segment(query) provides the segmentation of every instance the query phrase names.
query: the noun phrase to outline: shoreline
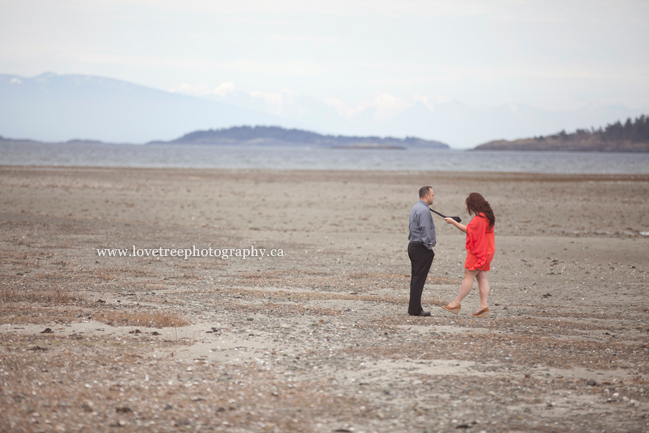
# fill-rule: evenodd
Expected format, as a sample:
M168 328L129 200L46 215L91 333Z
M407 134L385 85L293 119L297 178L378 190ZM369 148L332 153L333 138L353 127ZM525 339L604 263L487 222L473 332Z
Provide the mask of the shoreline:
M478 153L460 150L411 149L408 153L400 149L333 149L290 147L257 147L177 145L167 145L163 147L136 145L121 146L65 145L12 146L0 144L2 156L0 164L14 166L28 165L41 166L86 167L189 168L315 170L373 171L390 172L415 171L535 173L576 174L649 174L649 154L557 152L524 152L486 151Z
M72 171L77 170L86 171L90 170L107 171L121 170L134 171L193 171L206 172L211 171L229 173L249 172L254 173L294 173L298 174L313 173L324 174L328 173L376 175L380 177L384 175L411 176L427 175L453 177L459 176L464 177L517 177L521 180L531 180L535 178L553 178L559 180L579 180L588 181L592 180L611 181L649 181L649 174L641 173L558 173L524 172L478 171L414 170L374 170L324 169L244 168L194 167L154 167L104 166L72 165L68 166L58 165L18 165L0 164L0 170L12 170L23 171L31 169L35 170Z

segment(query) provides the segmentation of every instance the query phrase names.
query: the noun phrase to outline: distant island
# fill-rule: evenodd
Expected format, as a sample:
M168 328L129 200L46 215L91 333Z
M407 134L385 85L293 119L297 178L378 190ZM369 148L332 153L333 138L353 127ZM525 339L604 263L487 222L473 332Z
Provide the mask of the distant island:
M642 115L633 121L629 118L623 125L620 121L595 130L578 129L573 133L567 133L563 131L553 135L535 137L516 140L512 141L502 140L493 141L477 146L474 150L550 151L578 151L601 152L649 152L649 117Z
M18 145L25 144L23 145L36 144L50 144L54 145L61 144L89 145L102 144L117 144L115 143L108 143L96 140L84 139L73 139L65 141L59 142L46 142L30 139L21 139L7 138L0 135L0 143ZM119 143L122 144L129 144L127 143Z
M336 148L353 149L405 149L412 148L449 149L448 145L441 142L412 137L407 137L403 139L390 137L325 135L303 130L269 126L239 126L230 128L195 131L184 135L177 139L169 141L154 141L147 143L151 145L166 144L219 145L262 145L266 146L279 145L309 145Z
M229 128L194 131L174 140L166 141L152 141L145 144L150 145L172 144L177 145L250 145L279 146L301 146L305 145L344 149L407 149L411 148L444 149L450 148L446 143L414 137L407 137L403 139L391 137L325 135L303 130L269 126L238 126ZM17 145L44 144L104 145L117 144L88 139L75 139L59 142L44 142L36 140L8 138L0 136L0 143Z

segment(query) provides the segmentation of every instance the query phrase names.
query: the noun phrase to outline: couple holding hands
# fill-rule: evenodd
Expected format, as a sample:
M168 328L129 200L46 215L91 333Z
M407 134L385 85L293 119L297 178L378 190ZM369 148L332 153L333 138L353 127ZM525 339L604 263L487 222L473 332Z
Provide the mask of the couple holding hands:
M466 234L466 246L467 254L465 265L464 278L456 298L451 302L443 307L446 311L456 314L460 312L461 302L472 289L474 279L477 279L480 296L480 306L477 312L473 313L473 317L484 318L489 317L489 309L487 303L489 288L487 276L495 251L494 231L495 217L490 205L480 193L472 192L465 201L469 215L476 215L467 225L461 224L451 218L445 218L446 222L453 225ZM433 204L434 198L434 192L431 186L424 186L419 191L419 200L410 213L408 254L411 262L411 273L410 296L408 314L416 316L430 316L430 312L424 311L421 305L421 298L424 285L434 257L434 253L432 249L436 244L436 237L435 228L429 206Z

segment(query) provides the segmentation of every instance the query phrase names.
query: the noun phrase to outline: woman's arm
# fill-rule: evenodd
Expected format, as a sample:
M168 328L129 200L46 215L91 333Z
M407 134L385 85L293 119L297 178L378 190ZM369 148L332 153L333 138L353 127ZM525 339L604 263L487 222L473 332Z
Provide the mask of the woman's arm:
M465 233L467 233L467 229L466 225L461 224L457 222L451 218L445 218L445 220L447 223L455 225L459 230Z

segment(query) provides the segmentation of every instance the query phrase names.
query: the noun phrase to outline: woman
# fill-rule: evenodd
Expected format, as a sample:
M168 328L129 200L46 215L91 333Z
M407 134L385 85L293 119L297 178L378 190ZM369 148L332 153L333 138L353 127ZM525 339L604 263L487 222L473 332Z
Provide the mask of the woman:
M455 300L442 308L457 315L461 308L461 302L472 289L474 279L477 279L480 297L480 309L472 316L482 318L489 317L489 309L487 303L489 291L489 284L487 278L487 272L490 268L490 264L495 252L494 228L495 222L495 217L490 205L481 194L473 192L466 199L466 204L469 215L476 214L467 226L457 222L450 218L445 218L446 222L454 225L461 231L467 234L466 241L467 258L466 256L464 279Z

